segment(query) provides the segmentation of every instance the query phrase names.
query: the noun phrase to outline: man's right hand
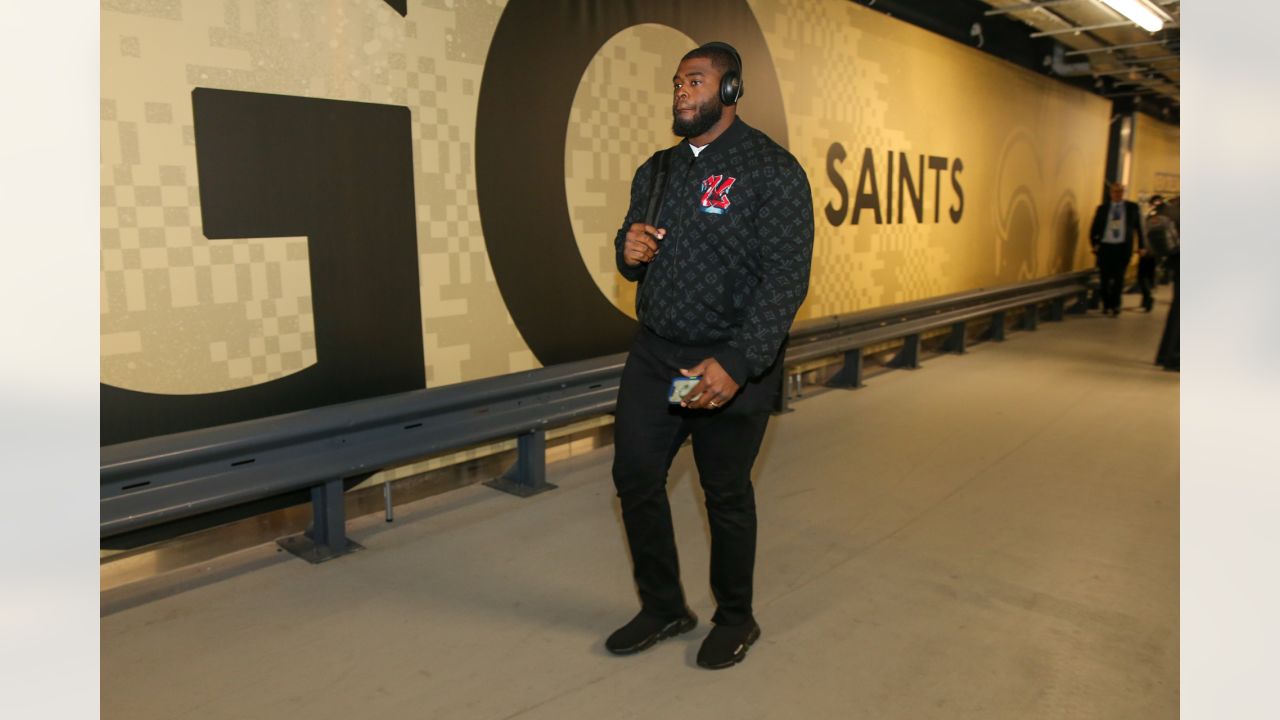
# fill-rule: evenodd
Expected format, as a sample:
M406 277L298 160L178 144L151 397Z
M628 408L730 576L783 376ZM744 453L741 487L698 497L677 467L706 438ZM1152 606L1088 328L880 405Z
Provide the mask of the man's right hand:
M651 262L658 252L658 241L665 237L666 228L657 228L644 223L633 223L628 230L625 237L623 252L623 260L627 265L632 267Z

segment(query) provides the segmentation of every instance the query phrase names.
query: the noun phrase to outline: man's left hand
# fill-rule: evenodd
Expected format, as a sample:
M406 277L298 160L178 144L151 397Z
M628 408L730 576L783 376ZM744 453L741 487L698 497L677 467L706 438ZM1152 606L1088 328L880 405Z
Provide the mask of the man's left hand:
M687 395L681 406L693 409L716 409L728 403L739 390L739 385L733 380L714 357L705 359L692 368L679 370L685 377L701 376L701 380Z

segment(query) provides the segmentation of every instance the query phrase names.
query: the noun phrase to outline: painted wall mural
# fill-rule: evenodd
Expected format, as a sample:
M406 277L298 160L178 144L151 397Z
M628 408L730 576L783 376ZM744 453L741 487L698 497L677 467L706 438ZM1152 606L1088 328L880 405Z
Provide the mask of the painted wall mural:
M102 440L106 444L429 386L438 386L623 350L634 327L634 288L613 270L612 240L625 210L632 171L652 153L679 140L670 134L670 76L684 51L710 39L732 42L743 55L745 88L740 114L790 149L810 175L817 223L812 289L799 317L818 317L1064 272L1090 265L1079 202L1096 198L1103 177L1110 106L1105 101L844 0L723 0L626 3L593 0L102 0L101 318Z

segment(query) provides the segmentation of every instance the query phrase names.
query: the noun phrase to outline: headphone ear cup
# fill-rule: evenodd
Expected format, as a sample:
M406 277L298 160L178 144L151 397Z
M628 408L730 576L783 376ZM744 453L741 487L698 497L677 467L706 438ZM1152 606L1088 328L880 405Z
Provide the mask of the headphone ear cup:
M731 105L736 104L741 94L742 84L738 72L732 70L725 73L722 77L719 94L721 103L725 105Z
M723 105L735 105L743 94L741 75L742 62L738 51L727 43L714 41L702 44L699 48L716 48L727 52L733 57L735 68L723 73L719 89L719 99Z

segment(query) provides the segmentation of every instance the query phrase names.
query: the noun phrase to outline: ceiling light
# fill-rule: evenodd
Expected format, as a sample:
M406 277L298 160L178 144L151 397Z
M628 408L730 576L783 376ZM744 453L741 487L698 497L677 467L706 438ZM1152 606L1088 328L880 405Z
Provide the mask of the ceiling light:
M1172 21L1169 16L1148 0L1100 0L1113 10L1149 32L1155 32L1161 29L1165 23Z

